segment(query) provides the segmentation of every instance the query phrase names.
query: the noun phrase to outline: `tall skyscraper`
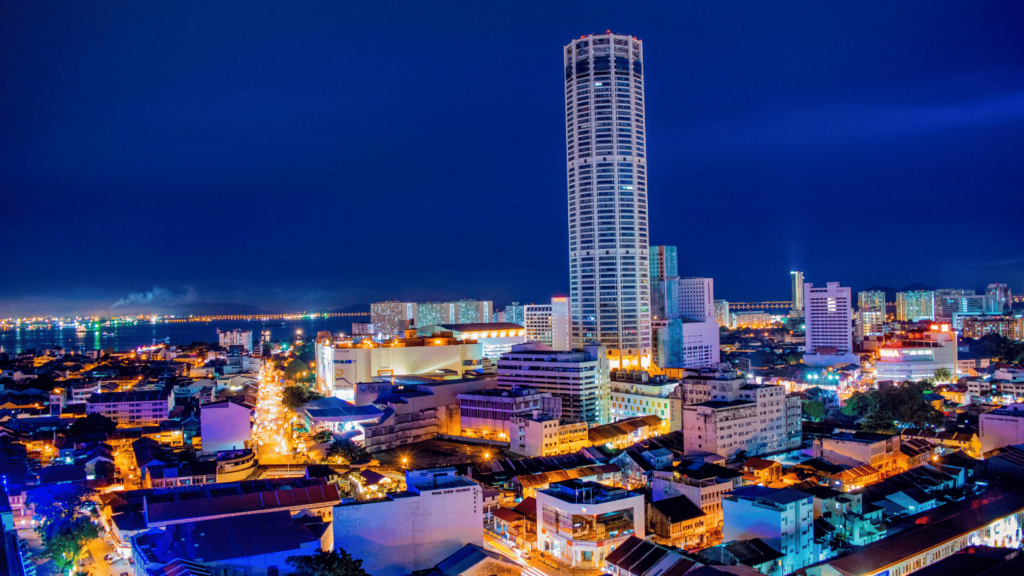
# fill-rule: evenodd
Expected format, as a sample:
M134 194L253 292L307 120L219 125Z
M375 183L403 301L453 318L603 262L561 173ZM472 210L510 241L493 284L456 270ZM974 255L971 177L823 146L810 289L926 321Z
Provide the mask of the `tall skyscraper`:
M390 301L371 304L371 322L376 332L386 338L404 334L405 330L417 327L418 305L414 302L403 302Z
M851 288L841 287L838 282L828 282L825 288L814 288L812 284L806 283L804 292L806 335L806 350L808 354L838 354L843 355L852 353L852 309Z
M646 165L642 42L633 37L610 33L586 35L563 47L563 61L565 73L566 125L572 344L577 349L595 341L607 347L611 367L634 368L646 366L650 362L651 346Z
M664 280L667 278L678 277L678 267L677 246L652 246L649 248L650 266L650 275L653 280Z
M802 312L804 309L804 283L803 272L799 271L790 271L791 283L791 306L793 311Z

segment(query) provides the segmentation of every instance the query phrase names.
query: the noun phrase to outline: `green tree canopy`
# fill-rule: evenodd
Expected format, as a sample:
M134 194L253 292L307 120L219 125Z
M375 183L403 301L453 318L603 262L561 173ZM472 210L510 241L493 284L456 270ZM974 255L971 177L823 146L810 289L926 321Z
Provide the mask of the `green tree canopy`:
M319 551L309 556L295 556L289 557L285 560L295 568L294 576L370 576L362 567L363 559L356 560L348 553L341 549L329 551Z
M936 383L948 383L954 380L954 376L953 371L947 368L939 368L935 370L933 378Z
M814 421L820 421L826 416L826 408L823 402L816 400L807 400L803 402L803 411L806 417Z
M116 429L116 425L110 418L98 413L90 413L86 417L76 419L69 428L69 434L75 436L87 434L102 433L111 433Z
M75 567L78 554L88 540L98 537L98 528L87 515L87 508L92 505L91 499L94 494L92 490L73 484L58 484L35 489L29 492L28 500L33 506L37 514L43 516L43 520L36 529L42 541L46 556L54 561L59 573L63 573Z
M287 365L284 370L285 378L289 380L295 380L300 378L311 372L309 366L299 358L293 358Z
M323 395L304 385L286 386L282 393L282 404L289 409L294 410L303 405L313 400L323 398Z

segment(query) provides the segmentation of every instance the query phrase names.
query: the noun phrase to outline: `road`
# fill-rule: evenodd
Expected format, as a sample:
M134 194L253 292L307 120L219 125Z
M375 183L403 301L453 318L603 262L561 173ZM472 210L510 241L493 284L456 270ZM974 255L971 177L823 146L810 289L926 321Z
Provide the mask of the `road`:
M294 456L290 437L292 425L289 413L281 403L282 399L283 384L275 379L269 364L259 373L259 393L253 435L253 439L260 464L296 464L298 460Z
M484 536L485 547L501 554L523 566L522 574L525 576L560 576L558 571L551 568L534 560L526 560L517 555L513 550L489 533L485 531Z

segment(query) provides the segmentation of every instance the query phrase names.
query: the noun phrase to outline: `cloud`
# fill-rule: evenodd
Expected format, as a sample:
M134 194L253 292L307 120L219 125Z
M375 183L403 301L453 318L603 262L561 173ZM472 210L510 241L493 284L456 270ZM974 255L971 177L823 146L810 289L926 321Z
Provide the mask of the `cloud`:
M190 288L183 294L178 295L167 289L155 285L152 290L145 292L136 292L120 299L109 307L111 309L141 305L160 305L162 306L191 303L196 301L196 294L194 290Z

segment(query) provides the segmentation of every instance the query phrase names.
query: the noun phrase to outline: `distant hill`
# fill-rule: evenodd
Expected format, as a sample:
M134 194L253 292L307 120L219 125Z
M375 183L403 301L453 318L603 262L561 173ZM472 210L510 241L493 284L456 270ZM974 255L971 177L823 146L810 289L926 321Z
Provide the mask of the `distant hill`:
M194 303L176 307L173 313L174 315L183 316L194 315L199 316L222 315L257 315L274 314L275 312L264 310L252 305L227 303Z
M331 313L364 313L368 315L370 314L370 304L355 304L346 307L335 309L328 311Z

